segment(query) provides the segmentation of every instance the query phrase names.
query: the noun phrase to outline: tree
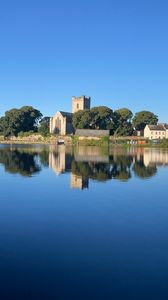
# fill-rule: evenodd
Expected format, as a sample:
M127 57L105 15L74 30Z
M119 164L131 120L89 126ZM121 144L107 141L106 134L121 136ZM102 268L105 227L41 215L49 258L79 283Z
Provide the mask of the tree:
M116 130L115 133L116 136L132 136L133 132L133 127L131 122L125 122L121 124L120 124Z
M10 110L5 113L5 116L0 119L0 129L4 136L17 136L19 132L24 131L22 132L33 131L37 131L38 122L39 122L42 117L42 114L31 106L25 106L20 109L15 109L15 108Z
M122 136L128 136L132 135L133 131L133 127L131 122L133 114L130 110L126 108L123 108L115 111L116 119L117 128L115 132L115 135Z
M136 130L144 130L145 126L148 125L156 125L158 121L158 117L151 112L147 111L142 111L137 113L136 113L134 118L133 119L133 128L134 126Z
M131 122L133 115L133 114L129 109L125 108L122 108L115 111L115 112L118 116L118 118L121 123L126 122Z
M95 107L91 109L91 124L90 124L92 129L111 129L113 126L113 110L105 106L98 106L100 107Z
M22 131L36 131L38 126L39 121L42 119L42 115L40 111L36 109L31 106L23 106L19 111L21 112L22 116L22 121L21 119L22 125Z
M3 135L4 128L5 118L6 117L1 117L0 120L0 135Z
M89 129L90 127L91 119L91 115L89 110L87 110L81 111L83 110L79 111L73 114L73 127L76 129Z
M41 135L45 137L46 136L49 134L49 126L50 118L48 117L44 117L39 123L38 131Z

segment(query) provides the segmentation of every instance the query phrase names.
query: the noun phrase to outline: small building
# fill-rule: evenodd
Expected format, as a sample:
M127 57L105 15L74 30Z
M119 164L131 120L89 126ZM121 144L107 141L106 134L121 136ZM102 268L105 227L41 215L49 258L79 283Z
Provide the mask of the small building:
M86 96L76 97L73 96L72 99L72 113L68 112L58 111L54 116L50 118L50 133L55 134L61 135L65 135L74 133L72 118L74 113L80 110L90 109L91 98Z
M146 125L145 129L144 130L144 137L149 139L152 140L157 140L161 139L168 138L168 124L159 124L157 125Z

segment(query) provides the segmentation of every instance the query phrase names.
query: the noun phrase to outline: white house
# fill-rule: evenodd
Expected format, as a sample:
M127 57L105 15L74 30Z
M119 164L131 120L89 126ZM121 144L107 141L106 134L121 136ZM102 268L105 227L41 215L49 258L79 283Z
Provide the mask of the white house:
M152 140L162 139L167 138L168 140L168 124L159 124L157 125L146 125L145 129L144 130L144 137L149 139Z

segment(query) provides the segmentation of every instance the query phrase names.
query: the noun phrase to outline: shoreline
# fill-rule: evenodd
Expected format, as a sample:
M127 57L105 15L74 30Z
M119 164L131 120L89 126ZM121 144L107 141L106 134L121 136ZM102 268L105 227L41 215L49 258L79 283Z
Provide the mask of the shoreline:
M32 145L50 145L55 146L63 144L63 145L68 146L87 146L108 147L112 147L125 148L136 147L143 148L141 147L148 148L161 148L168 149L168 140L163 140L159 142L161 143L153 143L144 139L135 137L116 137L116 138L112 136L108 137L93 137L71 136L52 136L44 137L40 135L33 134L33 135L25 137L14 137L7 139L5 139L2 135L0 138L0 145L4 144L9 145L27 145L25 144Z
M105 145L89 143L87 142L86 144L84 143L75 144L71 143L64 144L60 144L52 142L36 141L31 141L31 142L27 140L28 141L0 141L0 145L36 145L57 146L64 145L65 147L68 146L77 146L94 147L98 147L117 148L149 148L164 149L168 149L168 147L167 145L165 146L157 144L148 144L144 145L136 144L130 144L122 143L124 144L118 143Z

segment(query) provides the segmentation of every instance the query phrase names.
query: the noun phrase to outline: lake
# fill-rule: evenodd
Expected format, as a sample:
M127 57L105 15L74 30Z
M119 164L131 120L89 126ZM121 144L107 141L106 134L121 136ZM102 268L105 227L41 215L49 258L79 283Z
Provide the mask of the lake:
M0 189L1 193L0 204L0 299L25 299L46 299L95 300L141 299L162 300L167 299L168 289L168 157L168 151L160 149L136 148L115 148L79 147L74 150L70 147L60 146L0 145Z

